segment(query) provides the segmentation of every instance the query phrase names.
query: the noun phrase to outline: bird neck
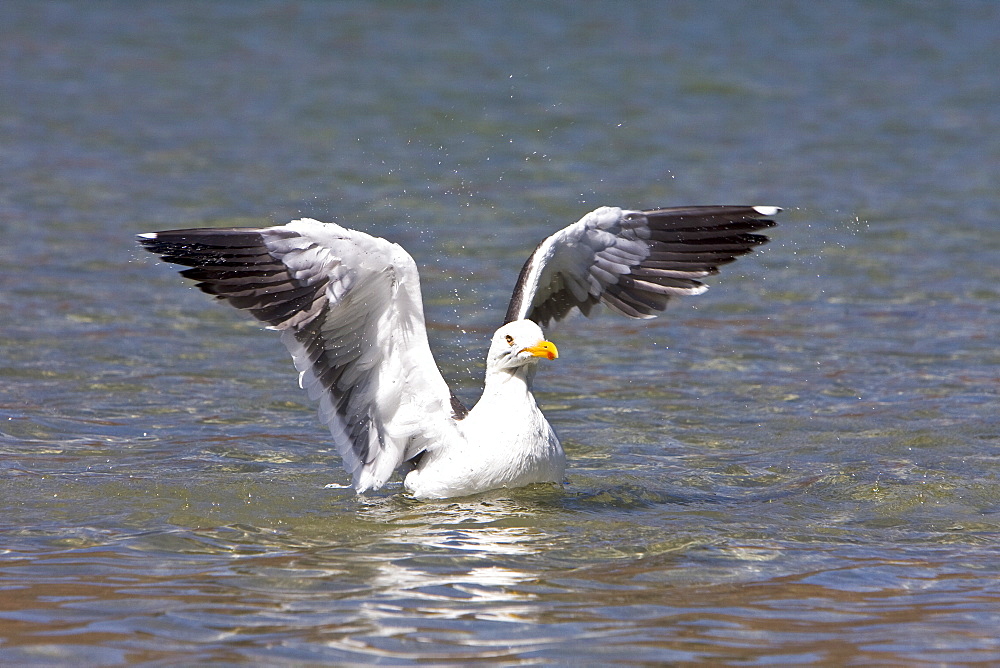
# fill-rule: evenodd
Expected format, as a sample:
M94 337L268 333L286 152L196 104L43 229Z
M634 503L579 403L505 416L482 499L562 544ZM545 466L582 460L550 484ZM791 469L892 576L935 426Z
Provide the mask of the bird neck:
M487 370L484 389L480 399L470 412L465 422L467 425L478 424L484 419L488 429L501 431L519 428L518 421L526 415L533 415L538 412L537 404L531 392L531 381L534 375L534 364L514 369L493 369Z
M531 393L532 384L536 369L534 363L511 369L498 369L488 370L486 375L483 396L492 395L507 395L514 394L522 396Z

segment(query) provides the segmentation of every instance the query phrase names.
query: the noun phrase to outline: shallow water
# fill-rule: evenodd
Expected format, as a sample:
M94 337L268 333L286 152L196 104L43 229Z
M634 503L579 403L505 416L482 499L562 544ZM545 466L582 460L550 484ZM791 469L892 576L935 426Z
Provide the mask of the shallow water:
M1000 663L1000 422L998 407L1000 84L1000 5L986 2L798 3L161 3L157 4L9 2L0 7L0 313L0 664L382 663L969 664ZM600 204L640 206L763 202L787 207L769 245L723 270L704 296L680 301L657 321L636 323L607 315L551 329L562 356L539 374L537 395L571 455L567 483L422 504L391 490L356 498L274 334L202 295L133 244L137 232L186 226L267 225L306 215L363 229L403 244L420 264L432 343L447 379L469 404L476 399L488 337L500 319L520 264L539 239Z

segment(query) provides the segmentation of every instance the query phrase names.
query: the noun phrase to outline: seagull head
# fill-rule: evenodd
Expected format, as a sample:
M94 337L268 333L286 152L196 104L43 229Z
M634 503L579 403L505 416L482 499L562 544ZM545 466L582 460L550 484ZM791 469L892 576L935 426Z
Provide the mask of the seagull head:
M555 360L558 356L558 350L554 344L546 340L540 327L532 320L518 320L508 323L499 329L493 336L487 360L487 366L491 369L515 369L528 365L533 365L541 359Z

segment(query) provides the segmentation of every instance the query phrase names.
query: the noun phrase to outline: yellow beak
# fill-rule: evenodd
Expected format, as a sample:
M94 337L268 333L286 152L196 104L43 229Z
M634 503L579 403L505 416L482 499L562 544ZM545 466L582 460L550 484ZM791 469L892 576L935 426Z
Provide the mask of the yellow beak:
M532 355L538 357L544 357L550 360L555 360L558 356L558 351L556 345L546 340L544 340L534 345L524 348L523 350L528 352Z

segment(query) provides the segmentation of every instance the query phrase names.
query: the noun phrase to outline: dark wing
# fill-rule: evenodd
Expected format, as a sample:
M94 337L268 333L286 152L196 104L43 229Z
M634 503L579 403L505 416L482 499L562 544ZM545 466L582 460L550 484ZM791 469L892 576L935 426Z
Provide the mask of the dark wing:
M573 308L579 308L586 316L597 303L602 303L614 311L633 318L651 318L665 308L671 296L700 294L708 288L697 279L716 273L718 268L768 241L767 237L750 232L776 225L769 218L780 212L780 208L767 206L695 206L636 211L610 207L599 208L547 238L536 248L521 270L504 322L528 318L542 326L565 317Z
M380 488L402 462L455 435L452 396L433 359L427 340L417 268L411 257L398 245L332 224L305 219L282 226L258 229L206 229L169 231L138 235L143 247L168 261L191 267L181 274L198 282L197 286L279 330L300 374L300 384L319 405L321 420L329 426L336 446L359 492Z

